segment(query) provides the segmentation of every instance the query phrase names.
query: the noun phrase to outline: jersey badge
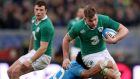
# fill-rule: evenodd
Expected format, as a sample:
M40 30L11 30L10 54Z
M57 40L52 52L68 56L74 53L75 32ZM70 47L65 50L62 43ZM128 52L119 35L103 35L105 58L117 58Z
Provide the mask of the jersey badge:
M103 31L103 27L99 27L98 29L100 33L101 32Z

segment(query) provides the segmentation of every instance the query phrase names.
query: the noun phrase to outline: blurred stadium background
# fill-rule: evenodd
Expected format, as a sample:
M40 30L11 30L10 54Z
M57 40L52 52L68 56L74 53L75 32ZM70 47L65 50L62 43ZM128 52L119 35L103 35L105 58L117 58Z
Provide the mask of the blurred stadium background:
M48 2L47 0L48 6L48 15L52 20L55 27L55 37L53 45L53 58L52 63L56 63L60 65L61 65L62 61L62 54L61 45L64 34L65 36L66 30L66 26L69 20L75 17L75 14L77 7L86 5L87 4L92 3L96 8L98 12L98 13L105 14L109 15L113 19L118 21L125 25L130 31L128 36L117 44L115 45L108 45L108 48L110 52L117 62L119 68L122 73L122 79L140 79L140 59L139 61L140 55L140 25L140 0L49 0ZM0 79L8 79L6 72L7 68L17 59L22 55L27 53L29 40L31 33L31 23L30 21L33 14L33 4L36 0L0 0ZM35 77L38 79L41 78L46 79L48 78L42 77ZM32 76L38 76L35 72ZM31 78L25 78L27 79L31 79Z

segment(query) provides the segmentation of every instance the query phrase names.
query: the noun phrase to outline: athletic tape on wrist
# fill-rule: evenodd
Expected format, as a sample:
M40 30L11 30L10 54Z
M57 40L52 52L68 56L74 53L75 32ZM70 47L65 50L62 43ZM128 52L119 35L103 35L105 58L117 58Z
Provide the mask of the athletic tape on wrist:
M115 70L115 73L117 78L115 79L120 79L121 73L117 70Z
M108 62L108 59L107 61L103 61L105 62L100 64L101 69L103 69L107 66Z
M106 75L108 71L108 68L104 68L101 72L102 75Z

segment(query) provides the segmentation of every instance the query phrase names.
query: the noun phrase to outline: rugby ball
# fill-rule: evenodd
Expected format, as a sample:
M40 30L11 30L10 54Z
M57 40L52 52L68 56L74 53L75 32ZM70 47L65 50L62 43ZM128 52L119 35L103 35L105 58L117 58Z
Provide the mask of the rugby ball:
M111 38L112 37L113 39L113 36L114 38L117 33L115 30L109 28L105 28L102 32L102 35L104 39L106 39L106 35L109 34Z

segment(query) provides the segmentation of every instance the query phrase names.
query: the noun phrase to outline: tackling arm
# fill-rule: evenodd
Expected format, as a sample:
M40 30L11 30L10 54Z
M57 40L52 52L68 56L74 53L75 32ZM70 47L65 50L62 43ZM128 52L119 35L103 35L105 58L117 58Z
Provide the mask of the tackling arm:
M101 71L101 69L99 65L97 65L87 70L85 70L82 72L81 73L81 77L84 78L88 78L92 77L97 74Z

